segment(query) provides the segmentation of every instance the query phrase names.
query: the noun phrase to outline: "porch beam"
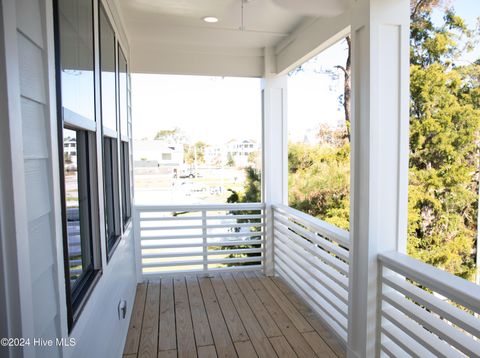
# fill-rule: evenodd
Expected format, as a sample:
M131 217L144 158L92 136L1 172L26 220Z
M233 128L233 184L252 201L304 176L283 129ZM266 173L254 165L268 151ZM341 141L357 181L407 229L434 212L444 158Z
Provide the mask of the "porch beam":
M377 255L382 252L392 250L406 252L407 215L409 92L409 0L351 0L352 66L353 70L352 83L352 155L351 166L352 178L351 225L352 249L350 253L348 357L379 357L380 302L379 297L381 288Z

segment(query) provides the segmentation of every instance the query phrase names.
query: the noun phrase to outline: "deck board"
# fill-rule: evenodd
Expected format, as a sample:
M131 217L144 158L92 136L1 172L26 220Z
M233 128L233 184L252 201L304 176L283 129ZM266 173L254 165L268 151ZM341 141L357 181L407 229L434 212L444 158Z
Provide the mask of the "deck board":
M195 341L189 301L186 287L185 278L181 277L176 277L174 280L174 289L175 311L177 338L177 350L179 358L187 358L196 356L197 353Z
M237 272L211 275L207 277L203 274L180 276L140 283L137 288L123 355L124 358L144 357L167 358L181 357L220 358L238 357L242 358L269 357L345 357L345 350L334 335L330 333L315 313L281 279L265 277L258 272Z
M226 357L224 358L236 357L236 353L233 344L232 340L228 332L228 329L223 317L221 310L214 292L211 280L208 278L203 277L198 279L205 304L206 310L217 352L218 357Z
M191 313L195 336L195 339L197 347L208 346L213 346L214 343L209 324L203 300L198 282L196 276L188 276L186 278L187 288L190 304Z
M159 313L160 285L159 281L150 281L147 288L145 308L140 340L140 344L138 352L138 357L143 358L157 358L158 334L158 321Z
M164 351L177 350L176 338L175 311L173 280L170 278L164 278L161 282L160 312L159 334L158 351Z
M147 283L140 283L137 287L135 298L134 305L131 316L129 327L129 333L125 345L124 352L124 356L134 355L132 356L136 357L139 348L140 338L144 313L147 287Z
M299 356L303 358L312 357L316 357L316 355L308 343L298 330L292 321L290 320L285 311L283 311L281 306L277 304L277 300L269 293L264 282L263 278L252 276L249 281L249 282L264 305L269 312L280 329L288 342ZM266 279L270 281L267 277Z

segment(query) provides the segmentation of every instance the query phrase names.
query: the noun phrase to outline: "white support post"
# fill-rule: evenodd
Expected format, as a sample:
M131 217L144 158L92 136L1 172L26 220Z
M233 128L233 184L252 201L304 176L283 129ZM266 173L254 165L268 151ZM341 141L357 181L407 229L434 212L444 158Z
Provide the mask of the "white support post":
M275 74L275 58L272 49L268 48L265 51L265 76L262 82L263 126L263 171L262 175L263 199L266 205L265 211L266 221L265 258L264 266L265 275L274 275L274 260L273 249L274 245L273 224L273 214L271 206L275 204L288 204L288 198L287 194L288 186L287 137L287 108L286 104L287 94L287 75L279 76Z
M377 257L378 253L390 250L405 251L407 231L408 137L409 107L409 0L351 0L352 67L353 71L352 84L352 172L351 229L352 249L350 255L349 292L348 357L378 357L380 353L380 316L381 304L379 298L381 285Z

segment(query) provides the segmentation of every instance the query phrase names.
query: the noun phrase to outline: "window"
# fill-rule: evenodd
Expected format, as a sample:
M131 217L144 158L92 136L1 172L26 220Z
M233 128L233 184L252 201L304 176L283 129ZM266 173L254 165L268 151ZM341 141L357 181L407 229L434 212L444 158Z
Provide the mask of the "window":
M83 307L101 272L97 179L96 165L97 151L96 144L94 60L93 21L93 6L91 1L77 0L57 0L55 10L55 45L59 60L56 65L57 81L59 132L59 145L62 197L64 266L68 322L69 331L71 330Z
M131 217L131 206L130 183L130 177L129 146L129 142L122 141L121 146L121 153L122 175L122 195L123 201L122 205L123 209L123 223L124 227L127 225Z
M105 201L105 210L106 240L108 257L110 257L117 242L121 234L120 219L120 215L119 210L120 206L118 192L119 188L118 167L118 156L117 139L105 136L103 146L104 181Z
M162 160L167 161L171 161L172 159L172 154L170 153L162 153Z
M115 34L104 8L100 5L99 18L100 47L101 93L101 107L103 135L104 198L105 202L105 236L107 252L107 257L110 259L121 236L119 185L119 160L118 156L119 148L117 126L116 78L115 43Z
M120 128L121 140L120 148L121 152L121 175L122 183L121 187L122 191L122 220L124 229L128 224L131 217L131 202L130 179L130 163L129 140L128 126L129 124L129 108L128 75L127 61L124 54L119 45L118 47L118 79L119 101Z

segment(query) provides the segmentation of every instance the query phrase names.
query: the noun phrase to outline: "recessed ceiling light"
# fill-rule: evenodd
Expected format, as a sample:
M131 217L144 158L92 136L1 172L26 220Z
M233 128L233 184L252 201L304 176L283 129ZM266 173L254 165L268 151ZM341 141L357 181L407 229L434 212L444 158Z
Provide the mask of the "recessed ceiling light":
M207 16L203 18L203 22L204 21L208 23L214 23L218 22L218 18L211 16Z

